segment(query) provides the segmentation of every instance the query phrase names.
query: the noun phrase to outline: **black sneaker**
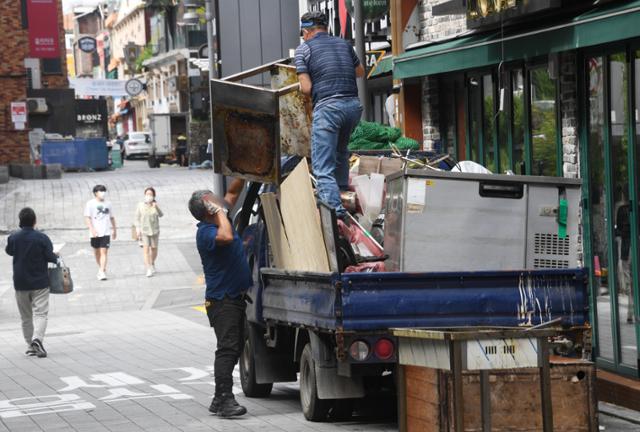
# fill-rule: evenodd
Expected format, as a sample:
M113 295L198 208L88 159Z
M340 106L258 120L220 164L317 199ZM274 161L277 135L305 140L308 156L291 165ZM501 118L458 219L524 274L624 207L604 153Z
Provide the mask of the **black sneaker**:
M30 346L26 351L25 354L27 356L35 356L36 354L36 352L34 348Z
M42 358L47 357L47 353L42 343L39 339L34 339L32 342L31 346L34 351L35 351L35 355L40 358Z
M209 411L214 414L217 414L222 400L223 399L219 396L215 396L212 400L211 405L210 403Z
M247 413L247 411L245 407L238 404L232 393L222 394L220 403L217 407L217 414L219 417L226 418L234 417L243 415Z

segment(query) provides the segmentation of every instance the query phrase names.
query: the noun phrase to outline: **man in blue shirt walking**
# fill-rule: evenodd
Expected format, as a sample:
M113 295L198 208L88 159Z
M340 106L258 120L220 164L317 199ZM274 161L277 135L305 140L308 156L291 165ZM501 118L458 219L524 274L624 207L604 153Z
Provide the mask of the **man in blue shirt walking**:
M206 286L205 305L210 324L214 329L217 341L214 365L215 395L208 411L225 418L243 415L247 409L237 403L232 392L233 382L232 373L238 361L244 344L245 303L245 293L252 284L252 276L247 261L242 241L233 228L227 216L226 206L233 207L243 189L244 181L234 180L230 186L224 201L207 189L194 192L189 202L189 209L195 219L199 220L196 241L204 271Z
M7 254L13 257L13 280L16 293L16 299L22 323L23 336L28 347L25 354L31 356L46 357L47 353L43 346L43 342L47 325L49 306L49 289L48 262L56 263L59 257L54 253L52 244L48 236L34 229L36 222L36 216L33 209L26 207L19 212L19 224L20 230L12 234L8 238L5 250Z
M301 31L304 42L296 49L295 62L302 93L312 96L313 106L312 135L312 168L316 178L319 198L335 208L338 217L343 218L347 215L340 198L340 190L348 189L349 173L349 157L348 144L351 133L358 123L362 113L362 107L358 98L356 78L364 76L364 69L351 45L343 39L331 36L327 32L327 20L324 14L317 12L308 12L301 17Z

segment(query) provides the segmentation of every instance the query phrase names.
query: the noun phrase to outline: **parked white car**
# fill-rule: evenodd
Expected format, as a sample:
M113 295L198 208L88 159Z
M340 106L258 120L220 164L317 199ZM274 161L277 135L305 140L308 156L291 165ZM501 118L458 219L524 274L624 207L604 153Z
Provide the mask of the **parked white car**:
M132 132L124 136L124 158L129 159L133 156L148 156L152 150L151 132Z

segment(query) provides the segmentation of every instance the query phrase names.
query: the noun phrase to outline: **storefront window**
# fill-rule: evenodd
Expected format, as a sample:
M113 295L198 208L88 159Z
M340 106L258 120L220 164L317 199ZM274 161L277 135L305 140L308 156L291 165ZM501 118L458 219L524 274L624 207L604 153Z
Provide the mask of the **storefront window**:
M556 100L556 83L550 77L546 66L530 69L531 91L531 103L530 107L531 113L532 158L533 164L531 174L538 175L553 176L557 175L557 123Z
M524 78L522 69L516 69L511 72L511 88L512 100L511 104L512 128L512 142L513 148L512 152L513 164L513 169L516 174L526 174L524 152L525 145L524 140L525 135L524 114Z
M455 81L452 79L448 79L444 78L442 83L440 97L440 101L442 101L441 124L441 134L444 144L443 151L448 153L451 155L456 155L456 118Z
M484 166L492 172L496 172L497 167L497 163L494 144L494 138L496 130L495 123L494 96L494 90L492 76L490 75L484 75L482 79L483 105L483 139L484 161Z
M604 71L603 57L593 57L587 59L586 65L588 74L589 118L589 139L588 146L591 231L591 243L593 260L594 290L597 300L596 311L598 319L598 340L599 356L612 361L614 360L613 352L610 291L608 274L610 270L609 259L607 216L607 194L608 190L605 173L605 139L604 132L605 128Z
M628 117L629 101L627 95L627 86L629 82L629 76L625 53L620 53L610 56L609 64L610 76L609 83L610 105L610 143L612 151L613 206L614 240L614 263L613 270L616 276L617 298L621 348L621 358L622 362L632 366L636 366L637 356L635 329L633 322L633 302L631 248L631 220L629 196L629 169L628 158L629 140Z
M480 142L482 138L482 84L481 77L477 75L473 75L469 77L469 109L470 131L470 144L471 154L469 155L471 160L481 163L480 156Z

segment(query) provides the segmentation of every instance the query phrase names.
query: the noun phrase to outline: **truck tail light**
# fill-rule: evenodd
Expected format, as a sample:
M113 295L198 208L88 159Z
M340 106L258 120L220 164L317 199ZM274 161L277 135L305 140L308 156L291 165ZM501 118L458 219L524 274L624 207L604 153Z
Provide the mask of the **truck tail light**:
M374 350L375 354L379 359L383 360L387 360L392 358L395 352L395 348L393 342L386 338L382 338L377 341L374 346Z
M369 345L365 341L358 340L351 343L349 351L350 355L354 360L359 361L364 361L369 357L370 351Z

